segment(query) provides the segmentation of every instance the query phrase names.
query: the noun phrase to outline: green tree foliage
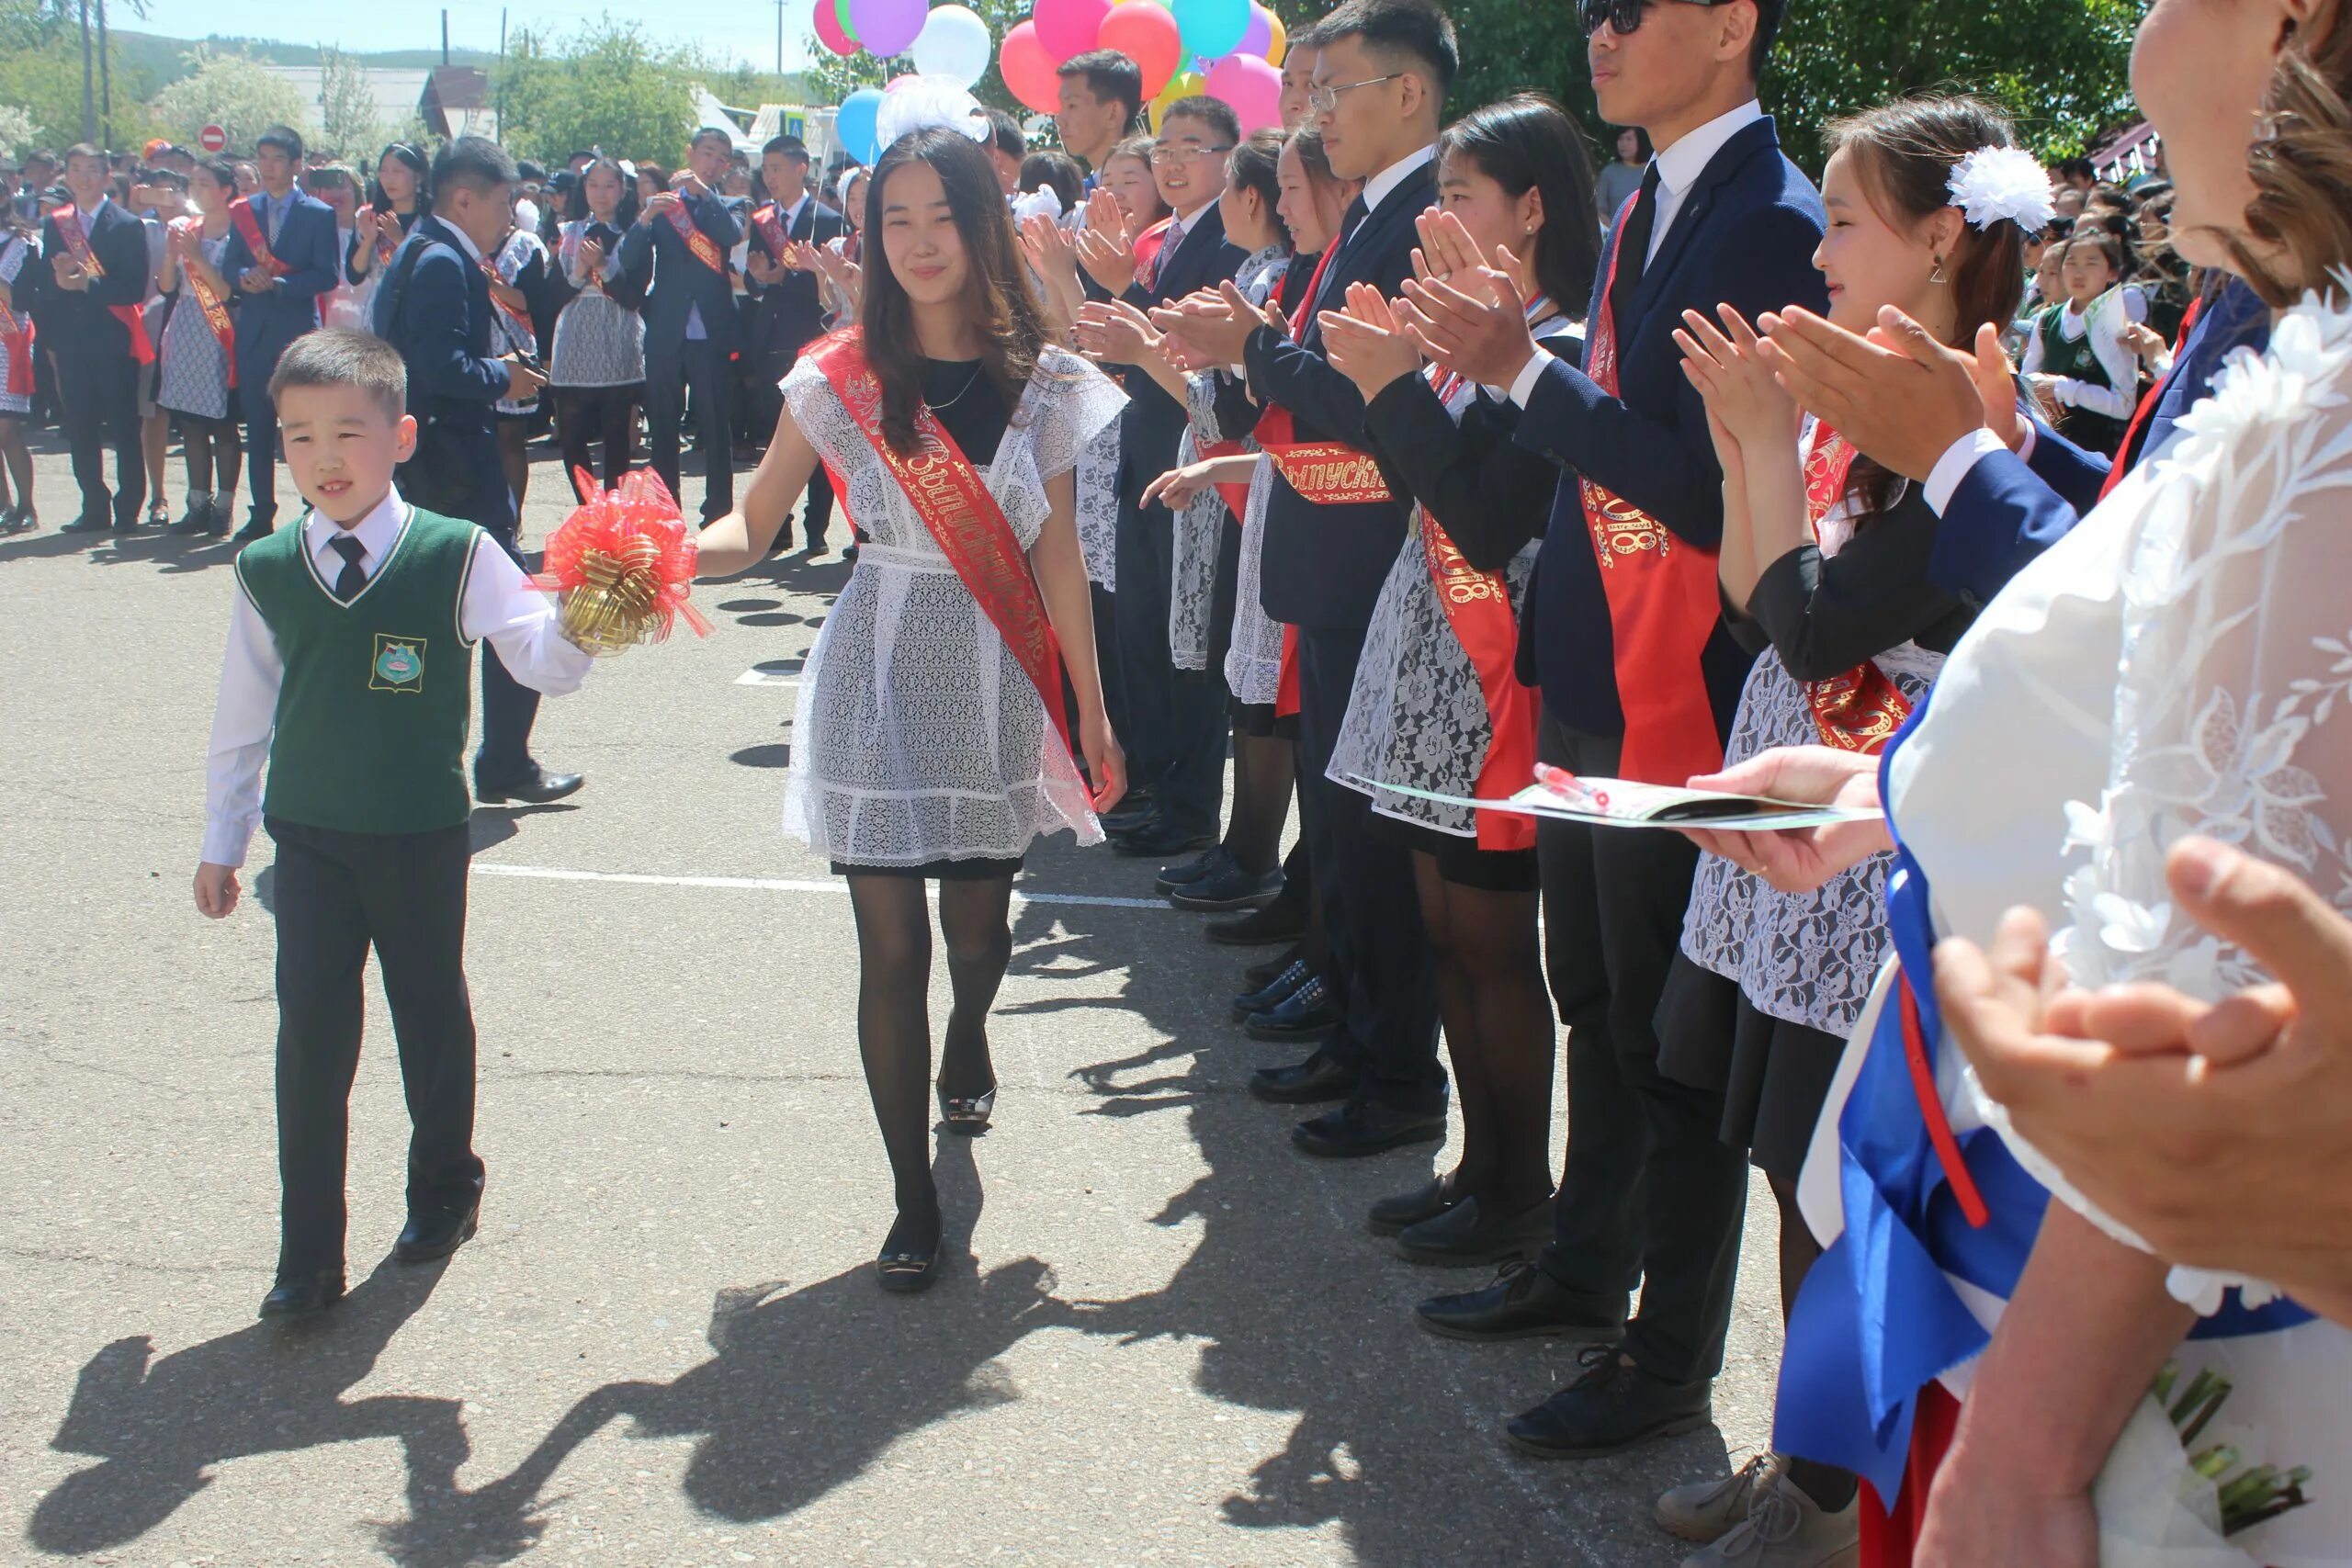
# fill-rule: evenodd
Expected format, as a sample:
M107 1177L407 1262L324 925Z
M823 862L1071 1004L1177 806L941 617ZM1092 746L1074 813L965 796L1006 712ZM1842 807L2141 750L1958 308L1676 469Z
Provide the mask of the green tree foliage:
M693 85L725 74L709 70L695 50L655 44L640 26L607 17L570 35L550 39L525 30L511 42L505 69L494 81L494 100L500 107L503 142L518 156L556 163L575 148L599 145L616 156L655 158L671 164L681 161L695 123Z
M305 122L307 106L301 94L291 83L269 71L263 63L242 52L217 51L199 44L190 56L191 73L157 92L150 106L163 134L180 144L194 147L203 126L215 122L225 128L232 149L249 150L259 134L274 123L300 128ZM125 141L118 123L117 141Z
M0 102L20 110L32 123L31 144L60 149L82 139L83 72L77 10L60 0L0 0ZM141 101L153 86L149 73L127 65L119 40L110 39L107 58L111 72L113 139L119 147L135 145L158 130Z
M379 119L378 106L359 58L338 49L325 48L318 52L321 75L320 107L323 130L318 141L320 149L357 164L375 156L390 136Z

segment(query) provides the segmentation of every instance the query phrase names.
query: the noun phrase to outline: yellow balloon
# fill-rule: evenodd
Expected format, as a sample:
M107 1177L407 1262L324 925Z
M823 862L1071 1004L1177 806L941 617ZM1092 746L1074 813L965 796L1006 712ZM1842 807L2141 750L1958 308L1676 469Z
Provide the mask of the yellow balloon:
M1280 17L1270 12L1271 20L1270 39L1263 55L1270 64L1280 67L1287 52L1287 39L1286 29Z
M1177 73L1149 107L1149 122L1155 134L1159 133L1166 110L1182 98L1202 95L1205 90L1204 79L1200 73L1189 70Z

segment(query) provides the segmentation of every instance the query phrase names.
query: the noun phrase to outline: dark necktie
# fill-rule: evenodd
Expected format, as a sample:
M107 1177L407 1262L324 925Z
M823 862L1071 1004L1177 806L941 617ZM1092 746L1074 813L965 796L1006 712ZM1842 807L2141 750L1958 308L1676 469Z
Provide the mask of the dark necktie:
M330 541L331 547L343 557L345 563L336 581L334 592L337 598L347 604L366 587L369 576L361 563L367 553L365 546L357 539L347 534L340 534Z
M1352 238L1360 223L1369 216L1369 205L1363 197L1360 194L1351 199L1343 215L1340 242L1343 244Z
M1613 277L1610 288L1609 303L1612 319L1616 323L1621 343L1628 328L1626 318L1645 268L1657 216L1659 168L1654 160L1645 175L1637 197L1622 224L1615 248Z

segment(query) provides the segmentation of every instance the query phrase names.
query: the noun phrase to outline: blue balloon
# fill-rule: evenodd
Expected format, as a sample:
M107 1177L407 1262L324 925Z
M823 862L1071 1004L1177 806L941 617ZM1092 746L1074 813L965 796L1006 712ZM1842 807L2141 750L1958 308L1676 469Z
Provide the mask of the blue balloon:
M837 113L835 132L842 147L861 164L871 165L878 159L877 119L884 95L881 89L866 87L853 92L842 104Z
M1179 25L1183 48L1193 55L1210 61L1219 59L1238 46L1247 33L1252 18L1250 0L1172 0L1170 9Z

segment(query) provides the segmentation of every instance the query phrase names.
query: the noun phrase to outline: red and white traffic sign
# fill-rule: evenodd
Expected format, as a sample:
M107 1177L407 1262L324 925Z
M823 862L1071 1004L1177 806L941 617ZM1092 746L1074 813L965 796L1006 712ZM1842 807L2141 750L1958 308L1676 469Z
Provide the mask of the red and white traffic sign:
M224 152L228 144L228 138L224 127L214 122L201 128L198 138L199 145L204 152L216 154Z

